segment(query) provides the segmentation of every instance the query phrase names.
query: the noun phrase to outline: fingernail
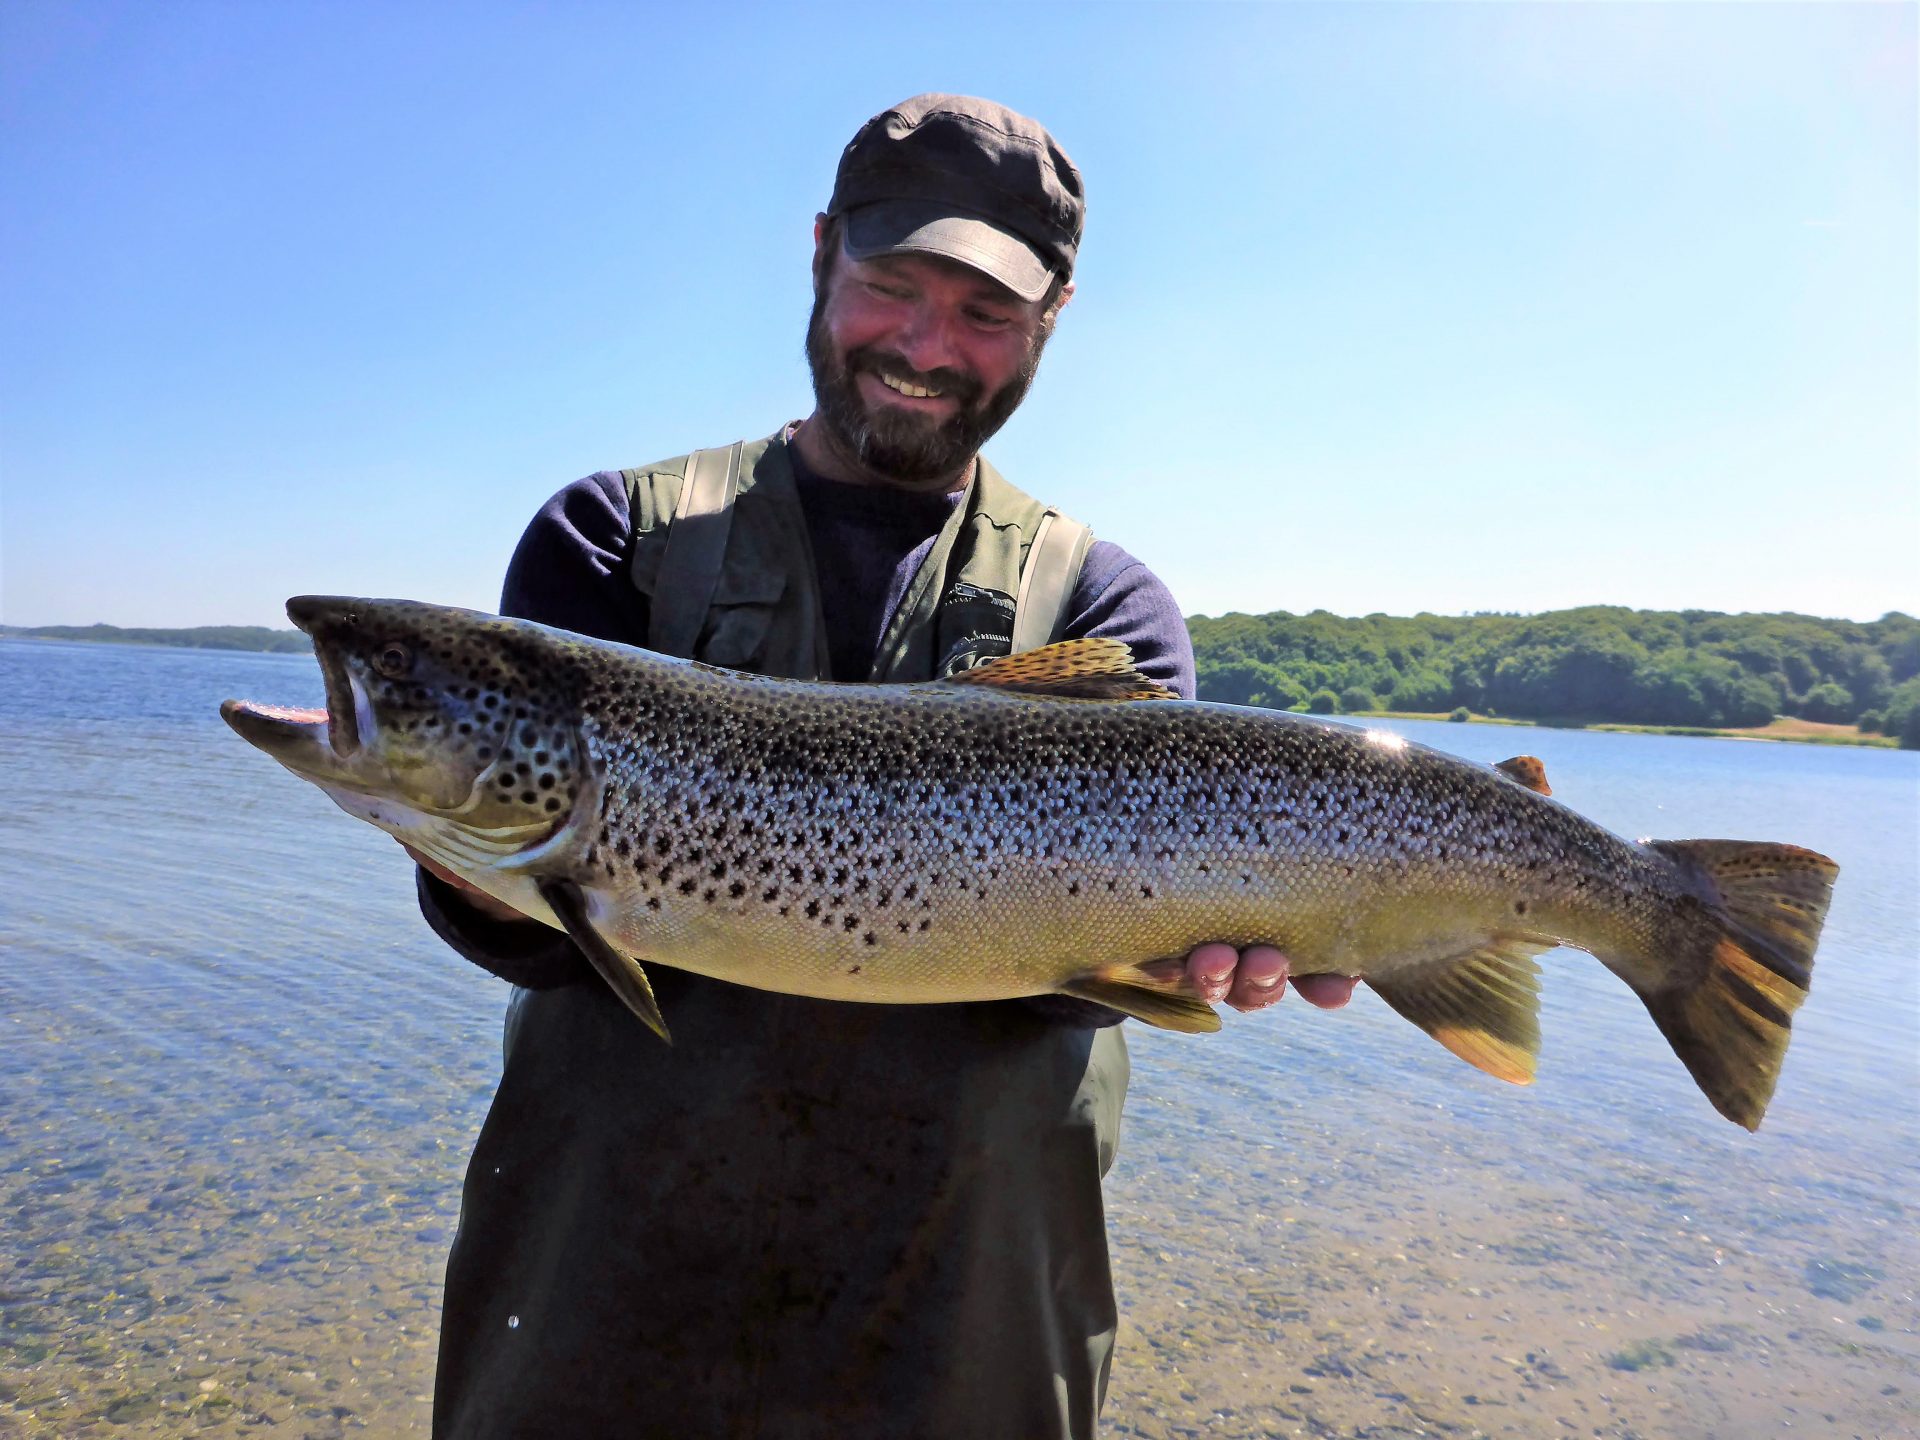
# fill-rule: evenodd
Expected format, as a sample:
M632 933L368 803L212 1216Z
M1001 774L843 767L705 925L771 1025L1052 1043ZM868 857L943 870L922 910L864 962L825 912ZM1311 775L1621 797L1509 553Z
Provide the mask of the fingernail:
M1281 983L1280 977L1267 977L1263 978L1250 978L1248 983L1253 989L1264 992L1271 991Z

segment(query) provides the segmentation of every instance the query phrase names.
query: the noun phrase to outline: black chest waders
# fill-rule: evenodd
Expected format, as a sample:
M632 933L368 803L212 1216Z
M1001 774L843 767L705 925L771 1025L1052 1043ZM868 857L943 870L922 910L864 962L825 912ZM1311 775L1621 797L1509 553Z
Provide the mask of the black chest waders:
M1120 1030L1065 1026L1018 1002L898 1007L784 997L657 967L654 986L675 1038L665 1047L596 983L514 994L504 1075L471 1164L448 1275L434 1431L438 1437L618 1436L756 1440L1081 1440L1094 1434L1117 1328L1100 1183L1114 1155L1129 1066ZM632 581L651 599L649 645L713 663L797 678L827 674L827 649L813 559L783 439L776 437L627 472L634 531ZM1089 541L1085 528L1020 493L983 463L883 633L874 679L924 679L1053 638Z

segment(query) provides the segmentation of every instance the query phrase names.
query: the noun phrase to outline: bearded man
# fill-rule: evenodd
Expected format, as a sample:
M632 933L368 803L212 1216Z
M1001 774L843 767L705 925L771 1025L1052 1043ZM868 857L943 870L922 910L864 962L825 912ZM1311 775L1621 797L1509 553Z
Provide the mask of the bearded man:
M1093 1434L1117 1325L1099 1186L1113 1157L1129 1067L1115 1012L1065 998L913 1007L844 1004L761 992L670 969L652 973L675 1043L666 1048L621 1006L566 939L427 866L419 879L424 914L456 951L512 982L502 1078L471 1163L447 1276L433 1433L443 1437L612 1436L1032 1440ZM1011 486L978 453L1024 398L1071 286L1084 212L1081 175L1043 127L998 105L965 97L923 94L875 116L843 151L829 208L814 223L814 305L806 336L816 409L765 438L584 479L558 493L531 522L507 573L501 611L579 632L769 675L854 681L930 680L1050 639L1105 635L1127 642L1141 671L1191 697L1193 660L1180 611L1159 581L1130 555ZM1211 944L1182 961L1204 997L1256 1010L1283 993L1284 958ZM1316 1004L1341 1004L1352 984L1322 976L1303 989Z

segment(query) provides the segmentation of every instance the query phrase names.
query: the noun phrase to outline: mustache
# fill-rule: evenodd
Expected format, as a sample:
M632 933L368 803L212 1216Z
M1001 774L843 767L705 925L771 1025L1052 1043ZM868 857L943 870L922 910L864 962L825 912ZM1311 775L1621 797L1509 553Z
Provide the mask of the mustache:
M865 345L847 353L845 368L849 374L865 371L876 373L883 371L897 379L950 396L971 407L978 401L984 389L982 382L963 371L945 367L923 372L916 369L896 353Z

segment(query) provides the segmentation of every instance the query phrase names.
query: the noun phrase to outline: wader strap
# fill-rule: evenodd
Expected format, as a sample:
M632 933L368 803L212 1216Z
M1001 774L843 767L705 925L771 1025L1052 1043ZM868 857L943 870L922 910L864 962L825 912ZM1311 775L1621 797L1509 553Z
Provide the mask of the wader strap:
M649 648L666 655L692 657L717 585L739 485L743 441L726 448L698 450L689 455L684 481L653 591L649 627Z
M1012 653L1022 653L1048 644L1058 635L1067 603L1092 539L1087 526L1051 509L1041 518L1020 579L1011 644Z

